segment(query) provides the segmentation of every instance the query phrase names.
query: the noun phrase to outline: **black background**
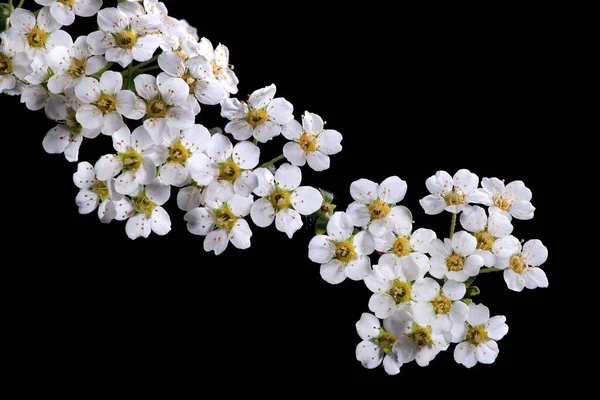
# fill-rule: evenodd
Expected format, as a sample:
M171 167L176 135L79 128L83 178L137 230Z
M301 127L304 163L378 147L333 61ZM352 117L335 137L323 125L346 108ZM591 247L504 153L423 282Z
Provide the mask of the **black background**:
M130 241L122 223L100 224L95 213L79 216L74 200L77 190L70 178L77 168L61 155L47 155L40 144L45 133L55 125L42 112L29 112L18 98L0 97L1 120L14 128L2 128L5 148L5 232L10 232L5 251L15 260L4 265L18 276L7 282L7 330L15 336L14 347L21 355L13 366L14 371L57 372L65 379L130 380L135 375L209 381L223 376L248 377L263 382L326 380L333 388L361 383L403 384L416 381L459 382L463 384L510 376L551 382L556 373L555 358L565 350L556 327L565 290L559 257L563 247L554 233L559 218L555 206L553 149L539 151L554 123L553 98L552 40L539 20L485 16L475 19L394 13L379 8L351 7L329 11L301 6L278 12L265 4L228 5L207 3L190 13L190 2L167 1L171 16L186 19L215 44L226 43L240 81L238 98L243 99L254 90L275 82L278 94L293 103L296 119L306 110L317 113L344 136L342 153L333 156L331 169L318 173L303 167L303 184L325 188L335 193L339 211L350 203L349 183L363 177L379 182L394 174L408 182L408 193L402 204L412 209L416 227L429 227L446 237L451 215L425 216L417 201L426 195L425 179L440 169L452 173L464 167L481 176L523 181L532 191L536 215L532 221L514 221L514 235L525 240L539 238L549 247L549 259L543 267L551 283L548 289L508 291L500 273L481 276L476 281L482 292L477 301L486 304L494 315L506 315L510 331L499 343L500 353L495 363L467 369L454 363L452 349L439 355L427 369L405 364L399 376L387 376L381 368L366 371L355 358L354 349L360 340L353 326L367 308L370 291L360 282L347 281L333 287L319 277L319 267L306 257L313 227L301 229L291 240L273 227L254 230L251 249L242 252L231 245L221 257L202 251L203 238L189 234L175 202L175 189L167 206L174 228L167 236ZM99 156L112 151L111 140L104 136L83 142L79 160L94 163ZM204 106L196 121L208 127L225 126L217 107ZM281 136L261 148L265 161L279 154L285 140ZM94 19L80 20L66 31L84 33L93 30Z

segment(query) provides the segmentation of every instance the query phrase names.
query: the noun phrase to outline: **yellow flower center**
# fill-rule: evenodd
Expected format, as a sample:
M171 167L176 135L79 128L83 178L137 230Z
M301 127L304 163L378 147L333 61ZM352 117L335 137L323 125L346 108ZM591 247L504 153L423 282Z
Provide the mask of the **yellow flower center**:
M431 335L431 328L427 327L418 326L414 328L412 335L416 344L420 347L426 346L432 342Z
M137 213L141 213L151 216L152 212L157 205L151 201L146 195L147 194L143 193L139 196L131 198L135 209Z
M454 192L452 192L445 196L446 205L450 206L455 205L459 205L464 203L464 196L460 195L461 194Z
M493 244L495 239L494 238L489 232L485 231L480 231L474 234L477 241L477 249L486 250L491 250Z
M196 85L197 80L193 77L187 72L182 76L182 79L188 84L189 88L189 92L190 94L194 94L194 90Z
M453 253L453 254L449 256L446 260L446 265L449 271L453 271L455 272L460 271L463 269L463 265L464 261L462 256Z
M218 66L213 60L211 63L212 71L216 79L219 79L223 73L224 68L220 66Z
M519 274L521 274L525 268L525 264L519 255L512 255L509 261L509 268L513 270L515 272Z
M117 102L114 96L104 92L101 92L97 102L97 107L103 114L107 114L115 111Z
M135 45L137 41L137 35L133 32L129 30L125 30L113 35L116 46L125 49L132 49Z
M220 164L219 169L220 167L220 173L219 178L230 182L234 182L241 174L241 170L239 166L232 160L228 160Z
M67 127L71 130L71 133L77 135L81 133L82 131L82 127L80 123L76 120L76 111L72 109L69 109L67 114L66 123Z
M0 75L12 74L12 61L9 57L5 55L0 53Z
M410 300L411 292L411 288L410 283L399 280L395 280L392 286L389 290L388 294L395 300L396 304L404 303Z
M372 219L379 219L383 218L388 214L390 210L389 206L385 203L378 199L370 203L369 208L370 215Z
M72 6L74 4L75 0L58 0L58 2L59 2L66 6Z
M306 132L305 132L300 136L299 143L299 144L302 150L307 153L310 153L315 151L317 147L317 142L316 137Z
M494 204L495 206L504 211L509 211L511 207L511 202L507 200L502 197L499 197L495 199Z
M78 78L84 75L85 74L86 66L86 60L84 59L80 59L72 58L72 61L70 66L67 72L71 75L76 78Z
M285 209L290 207L291 201L291 196L289 192L282 189L278 189L269 196L269 200L275 209L276 210L280 210Z
M392 250L395 255L399 257L403 257L409 255L412 249L412 248L409 241L406 237L398 237L395 241L392 247Z
M230 231L234 226L237 218L229 208L225 205L219 209L215 211L215 224L218 228L223 229Z
M100 197L100 199L104 201L105 199L109 197L109 191L107 186L105 182L103 181L96 181L92 187L92 191Z
M254 128L262 124L267 121L268 117L266 109L260 109L250 108L246 114L244 119L248 124Z
M162 99L153 99L149 101L146 105L146 111L147 115L151 118L164 118L166 115L168 110L168 106Z
M447 314L451 311L452 303L450 299L443 295L440 295L434 299L432 303L434 310L437 314Z
M380 328L381 333L379 337L374 340L382 350L385 354L390 354L393 346L397 339L396 336L391 333L386 331L382 328Z
M168 152L169 156L168 157L167 162L171 162L175 163L184 164L187 160L190 154L190 152L180 143L182 142L177 142L168 148Z
M130 149L129 151L123 154L120 154L123 164L123 171L130 171L134 172L138 170L143 162L143 158L136 150Z
M348 263L349 261L353 259L356 254L353 244L349 241L344 241L346 242L341 242L336 244L335 258L344 263Z
M466 338L467 342L476 346L483 342L487 340L488 336L486 331L483 327L479 326L474 326L470 327L467 333Z
M48 37L47 33L43 30L36 26L27 34L27 40L31 48L41 48L45 46Z

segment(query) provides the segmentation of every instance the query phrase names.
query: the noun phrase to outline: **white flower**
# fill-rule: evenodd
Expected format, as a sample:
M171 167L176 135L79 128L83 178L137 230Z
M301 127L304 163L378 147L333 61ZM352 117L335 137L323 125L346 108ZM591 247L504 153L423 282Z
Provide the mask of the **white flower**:
M27 108L33 111L37 111L43 108L47 117L52 120L65 120L67 117L67 104L65 96L48 92L46 85L50 76L50 71L41 58L35 58L31 65L34 72L30 74L25 78L31 85L23 87L20 102L25 103Z
M101 56L91 56L89 52L86 36L79 36L71 47L57 47L50 51L47 56L47 61L54 74L50 78L48 82L48 89L53 93L63 93L67 88L76 86L85 75L92 75L100 71L106 64L105 58Z
M114 180L110 179L107 181L98 180L94 169L91 164L84 162L78 163L77 171L73 175L73 180L75 184L80 190L76 197L76 202L79 208L79 214L88 214L98 208L98 215L101 222L108 223L117 216L115 203L121 200L123 197L114 191Z
M395 375L399 373L402 365L392 347L396 341L397 337L393 331L396 327L390 324L390 320L384 320L384 328L382 328L379 319L368 313L363 313L360 319L355 325L358 334L362 340L356 347L356 357L366 369L374 369L383 362L383 366L386 373L390 375ZM399 335L403 334L405 332L400 332Z
M17 85L18 79L23 80L25 77L33 72L31 65L32 61L25 50L25 40L16 30L10 29L0 34L0 94L13 91Z
M474 254L477 246L477 240L472 235L465 231L461 231L454 234L452 240L444 238L444 242L438 239L434 239L431 243L430 249L431 259L431 265L430 274L434 277L440 279L445 278L455 280L459 282L464 282L470 277L477 275L484 262L482 257Z
M508 327L505 322L506 318L503 316L497 316L490 318L489 308L481 304L477 305L473 303L468 306L469 310L469 314L467 321L471 326L463 325L464 329L459 344L455 347L454 358L456 362L470 368L480 362L486 364L490 364L494 362L499 353L498 346L496 341L502 339L508 331Z
M260 149L252 143L247 141L242 141L233 146L230 140L219 132L208 140L206 154L197 154L190 162L189 174L200 185L207 186L206 196L215 199L226 201L236 193L244 197L250 195L258 186L259 182L255 172L251 171L258 163L260 155Z
M215 78L210 63L203 57L194 57L184 61L178 53L167 51L160 54L158 61L161 68L167 74L171 76L183 79L188 84L189 90L189 94L195 96L194 98L202 104L213 105L218 104L223 100L228 97L228 93Z
M93 130L84 128L76 121L76 111L70 107L67 112L67 117L65 121L48 131L42 142L43 147L45 151L51 154L57 154L64 153L65 158L70 162L74 162L78 160L79 149L82 143L83 137L91 139L97 137L100 133L100 129Z
M91 129L101 128L104 134L111 135L123 126L123 121L122 114L127 114L132 111L136 101L136 96L130 90L121 90L122 86L122 74L112 71L106 71L102 75L99 81L94 78L88 77L84 77L75 88L75 93L84 105L78 110L76 116L77 120L84 128Z
M126 198L121 201L130 204L127 206L122 206L131 216L127 221L125 229L127 234L130 239L135 239L139 237L147 238L151 232L161 236L166 235L171 229L171 221L169 216L162 206L170 197L170 186L162 183L159 178L156 178L145 187L140 186L130 200Z
M151 75L146 74L142 74L137 76L134 80L135 87L138 94L143 100L143 109L138 115L138 117L146 116L143 125L151 136L155 144L161 144L168 129L179 130L191 128L194 124L194 115L188 107L187 101L188 91L188 87L182 79L170 77L167 75L161 75L157 78ZM126 116L132 118L131 113Z
M374 242L371 234L365 230L353 235L354 227L348 219L347 214L343 212L335 212L327 224L327 235L317 235L309 242L309 257L311 261L322 264L320 270L321 277L330 284L339 284L347 278L357 281L363 279L371 272L369 255L374 251Z
M156 172L156 167L154 162L148 155L148 151L153 145L149 135L142 126L136 128L132 134L126 125L122 125L124 126L113 135L113 146L118 151L118 155L112 154L104 155L96 163L95 167L99 179L106 180L116 176L121 173L115 181L115 188L117 192L126 195L132 195L138 192L140 186L148 184L155 178Z
M10 16L10 21L12 28L24 38L25 43L25 47L24 51L32 58L43 58L45 54L57 46L69 46L73 43L70 36L66 31L59 30L60 24L51 17L49 8L45 7L40 10L37 17L31 11L20 8L14 9Z
M531 204L532 194L531 190L526 187L522 181L514 181L505 186L504 182L496 178L482 178L482 187L487 191L488 195L486 201L481 203L490 206L490 213L497 211L501 212L509 218L513 217L522 220L528 220L534 217L535 207Z
M66 26L71 25L75 19L75 15L83 17L90 17L96 14L102 6L102 0L35 0L35 2L43 6L49 6L51 16L59 23Z
M397 355L400 362L407 363L416 360L417 364L422 367L427 366L435 357L440 351L445 351L449 345L450 334L436 334L432 331L432 327L428 325L419 325L407 311L402 310L394 312L389 318L388 324L394 326L395 331L400 331L404 333L398 336L393 348Z
M88 34L88 44L93 55L104 55L108 61L119 63L122 67L126 67L134 60L141 62L150 60L160 44L160 38L151 34L160 29L161 25L159 19L152 15L133 15L129 16L118 8L105 8L98 13L98 24L101 30Z
M268 227L275 219L275 225L278 230L287 234L290 239L296 231L302 227L301 215L309 215L317 211L322 206L323 198L317 189L307 186L300 186L302 175L298 167L285 163L275 172L275 177L267 168L259 168L254 171L259 181L254 193L261 198L254 203L251 210L252 221L259 227Z
M302 126L298 121L294 120L283 126L282 131L283 136L292 141L285 144L283 148L283 153L288 161L293 165L304 166L306 162L314 171L322 171L328 169L330 165L330 160L329 155L338 154L342 149L341 142L342 138L341 134L334 130L324 130L324 122L319 115L310 113L306 111L302 119Z
M426 180L426 188L432 193L419 201L426 214L434 215L442 212L445 210L455 214L460 212L467 208L469 203L484 203L488 196L485 190L478 189L479 181L478 176L465 169L461 169L452 178L446 171L440 171Z
M503 258L498 257L496 268L503 269L504 279L509 289L519 292L525 287L529 289L542 288L548 287L548 280L544 271L538 267L546 261L548 256L548 250L540 240L535 239L527 241L522 249L519 247L514 253L507 257Z
M180 209L184 211L191 211L194 209L199 207L204 204L204 192L205 186L198 185L195 181L191 180L186 187L181 188L178 193L177 198L177 204Z
M229 64L229 51L227 47L220 43L214 50L212 43L206 38L202 38L200 41L200 54L206 61L209 68L205 68L208 73L208 77L215 79L229 94L236 94L238 90L237 86L239 81L233 70L233 66Z
M209 131L202 125L196 124L190 128L183 130L168 130L162 145L155 148L155 152L161 153L154 156L154 161L160 167L159 171L159 175L164 183L171 185L180 187L185 185L188 181L193 162L194 157L201 153L206 148L207 144L211 137Z
M237 249L246 249L250 247L250 240L252 233L248 223L242 218L249 214L253 201L252 196L243 197L238 195L235 195L225 202L218 201L206 201L207 207L197 208L186 213L184 219L187 223L188 230L192 233L198 235L206 236L204 243L204 250L208 252L213 250L217 256L222 253L227 247L230 241Z
M374 312L379 318L387 318L393 313L398 310L405 310L410 312L411 308L414 303L412 299L412 281L421 277L415 272L420 270L415 267L410 257L404 257L395 264L389 259L380 259L378 264L373 266L373 271L367 276L364 279L365 284L374 294L370 297L368 305L370 310Z
M407 189L407 183L395 175L386 179L379 185L372 181L366 179L362 179L352 182L350 189L351 196L355 201L348 206L347 212L350 219L353 224L358 227L364 227L368 226L369 231L376 237L380 237L395 229L396 224L400 224L402 229L406 228L410 231L412 228L412 215L406 207L395 205L404 199Z
M474 206L464 210L461 215L460 222L464 229L474 234L477 241L477 249L474 254L481 256L484 261L484 265L488 267L493 267L496 262L496 257L494 253L501 251L502 244L511 242L503 240L496 245L497 240L507 237L514 230L509 218L503 214L496 212L491 212L488 218L484 209L478 206Z
M293 108L292 104L282 98L274 98L276 91L275 84L253 92L247 103L235 99L227 98L221 104L221 116L230 120L225 128L225 132L231 133L236 140L245 140L251 137L255 138L262 143L267 142L281 133L282 126L293 120Z
M405 228L397 221L396 226L392 232L389 232L379 238L375 236L375 249L383 253L380 258L379 263L386 263L390 265L397 265L402 259L407 257L411 258L412 263L407 263L412 269L410 273L414 280L422 277L429 271L430 267L429 258L424 254L429 252L430 242L437 238L435 232L428 229L418 229L411 233L410 232L412 226L409 214L405 220Z
M428 277L415 281L412 287L412 297L416 302L413 307L413 312L414 320L420 325L430 325L434 334L450 333L454 324L464 324L467 319L469 311L468 307L464 302L460 301L464 296L466 292L466 287L464 283L458 282L451 280L447 280L442 288L435 280Z

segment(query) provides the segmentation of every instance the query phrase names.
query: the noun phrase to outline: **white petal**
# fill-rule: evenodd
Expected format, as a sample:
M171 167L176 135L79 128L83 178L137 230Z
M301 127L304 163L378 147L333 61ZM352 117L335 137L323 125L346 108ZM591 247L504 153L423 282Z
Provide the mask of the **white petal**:
M71 134L70 129L63 125L58 125L46 133L42 143L42 145L45 151L50 154L58 154L62 153L69 144L71 139Z
M147 100L151 100L157 98L159 94L159 91L156 79L157 78L153 76L148 74L141 74L136 76L134 80L134 84L138 95Z
M540 240L535 239L533 240L528 240L523 247L523 254L526 259L527 265L534 266L538 266L542 264L547 260L548 254L548 249L544 246Z
M190 233L197 235L205 236L213 229L215 222L214 218L213 213L206 208L202 207L203 208L196 208L190 211L185 214L184 219L187 223L187 228Z
M342 135L338 132L334 130L325 130L318 136L318 145L317 149L327 155L331 155L339 153L342 149L341 143L342 139Z
M435 215L439 214L444 211L445 207L446 207L446 203L444 199L438 195L433 195L433 194L425 197L419 201L419 203L423 209L426 214L431 215Z
M160 40L156 37L151 35L147 35L137 39L136 45L132 48L130 53L135 60L142 62L150 60L156 50L160 45Z
M10 23L12 27L20 33L27 34L34 27L36 23L36 19L34 15L31 11L21 8L15 8L10 15Z
M349 205L346 212L350 220L352 225L359 227L363 227L367 225L371 219L369 209L366 205L360 202L356 201Z
M419 366L424 367L428 366L431 361L433 360L440 350L436 346L432 345L427 345L420 348L415 359L416 362Z
M454 252L462 256L466 256L474 253L477 246L477 241L474 236L464 230L459 232L455 233L452 239L452 245Z
M232 154L233 150L233 146L231 142L228 138L221 134L217 133L212 137L208 143L206 153L208 156L216 162L223 162L230 158Z
M448 270L445 262L445 258L437 256L433 256L430 260L430 269L429 273L435 278L440 279L444 278Z
M412 297L415 301L420 302L430 302L434 300L440 293L440 285L434 280L430 278L424 278L415 281L412 287Z
M283 149L283 153L287 160L293 165L300 166L304 166L306 163L306 153L302 149L298 143L293 142L289 142L284 145Z
M466 292L466 287L464 283L451 280L447 280L444 284L443 288L442 288L444 295L453 301L457 301L463 298Z
M94 15L98 12L102 5L102 0L86 0L84 1L76 1L73 5L73 10L76 15L84 17L90 17Z
M246 121L242 120L240 121L233 121L228 123L225 127L225 132L232 134L236 140L246 140L253 136L253 129Z
M311 239L308 246L309 252L309 259L316 263L322 264L331 261L335 252L335 246L329 237L324 235L317 235Z
M247 108L244 104L243 104L237 99L233 98L229 98L224 100L221 104L221 116L230 120L241 120L244 118Z
M521 251L521 246L519 240L513 236L510 235L503 238L496 240L493 245L492 248L493 253L500 259L505 259L509 258L513 255Z
M525 275L526 282L526 286L531 289L539 287L540 288L544 288L548 287L549 283L546 275L544 271L540 268L534 267L530 267L532 268L527 268L523 275Z
M122 76L120 73L112 71L107 71L102 74L99 84L99 89L102 91L112 95L116 95L120 91L122 87Z
M365 204L369 204L377 198L378 190L378 186L375 182L365 179L360 179L351 183L350 192L353 199L361 203Z
M258 199L253 205L250 213L252 220L257 226L262 227L266 227L270 225L273 221L275 217L275 211L272 205L268 200L264 199Z
M175 186L179 187L184 185L187 181L188 175L187 170L181 164L177 163L167 163L160 168L160 176L166 184Z
M125 227L127 236L131 239L136 239L140 237L146 238L150 235L151 231L151 223L149 218L144 214L136 214L128 220Z
M523 220L527 220L532 219L534 215L535 207L528 201L520 200L515 202L511 205L510 214L517 219Z
M244 169L251 169L257 166L259 162L260 150L257 146L252 143L248 141L243 141L236 144L233 148L233 152L232 157L235 162L239 166Z
M282 132L281 132L284 137L289 140L298 140L300 137L303 131L303 129L299 122L295 120L293 120L283 126L282 127Z
M115 132L122 128L123 124L123 119L121 115L117 112L113 112L108 114L105 114L103 118L102 133L107 135L111 135Z
M80 214L88 214L95 210L98 205L99 201L98 195L93 192L89 190L81 190L76 197L76 204L78 205Z
M156 178L145 186L146 194L150 200L158 205L162 205L166 203L170 197L171 186L164 184L160 179Z
M127 90L123 90L116 94L117 105L116 105L117 111L121 114L125 115L130 113L134 111L136 104L137 99L135 95L131 91Z
M484 209L478 206L474 206L464 210L460 217L460 222L463 228L468 231L475 233L484 230L486 226L488 218Z
M190 161L189 172L192 178L200 185L207 186L216 179L219 175L219 170L216 164L204 154L200 153L194 156Z
M249 196L258 186L258 178L254 172L250 171L243 171L234 183L234 189L237 194L241 196Z
M297 211L289 209L283 209L278 212L275 218L275 224L277 229L282 232L286 233L291 240L294 233L302 227L303 223L300 215Z
M257 188L253 191L256 195L262 197L267 196L274 192L275 188L275 179L272 173L268 169L264 168L257 168L254 172L258 179L258 184Z
M411 247L416 251L423 253L428 253L432 242L437 236L435 232L429 229L422 228L416 230L411 234L410 241Z
M175 77L180 77L184 74L185 70L185 66L181 58L178 54L171 51L165 51L160 54L158 59L158 63L162 70L168 74ZM141 95L139 91L137 93Z
M373 315L369 313L363 313L359 321L355 325L357 332L361 339L366 341L370 341L380 336L380 327L381 327L379 319Z
M330 160L329 156L319 151L315 151L306 154L306 159L309 166L315 171L324 171L330 167Z
M506 316L493 316L488 322L485 327L485 329L489 337L494 340L499 340L503 338L508 332L508 325L506 325Z
M426 186L429 191L433 194L437 196L445 196L451 192L453 188L454 184L452 177L445 171L437 171L436 174L430 177L426 181Z
M359 254L366 255L370 255L375 249L375 243L373 238L370 233L365 231L361 231L355 235L353 242L355 249Z
M470 325L475 326L485 326L490 318L489 309L485 305L481 304L478 305L474 303L468 304L469 310L469 316L467 320Z
M56 21L62 25L68 26L72 24L75 19L75 15L71 9L67 6L61 3L57 2L52 4L50 8L51 15Z
M281 126L274 123L270 121L267 121L253 129L253 135L260 143L265 143L272 139L281 133Z
M463 271L470 276L476 276L479 272L480 268L485 264L483 258L477 255L468 256L464 262Z
M393 229L397 234L401 236L405 236L409 234L412 230L412 214L409 209L403 206L396 206L391 209L387 217L393 220Z
M395 300L389 295L384 293L375 293L370 297L368 304L369 309L379 318L388 318L393 313L396 308Z
M80 162L77 167L77 171L73 175L73 181L78 188L83 189L89 189L96 181L95 171L93 167L90 163L86 162Z
M415 321L420 325L430 325L431 322L435 314L432 303L425 301L422 302L418 301L413 305L413 316Z
M224 229L218 229L209 233L206 237L204 241L204 250L207 252L214 251L215 255L219 255L225 250L227 246L229 241L228 236L228 232Z
M159 206L154 208L150 218L152 223L152 227L151 228L154 233L160 236L166 235L171 229L171 221L169 216L167 212L161 207Z
M498 238L502 238L511 234L513 230L513 226L509 218L507 218L504 214L500 213L493 213L489 216L487 224L488 230L494 237Z
M453 304L449 314L450 319L454 323L464 324L468 317L469 313L469 308L464 302L460 301L453 302Z
M293 105L285 99L281 98L277 98L270 102L267 108L267 112L269 117L269 120L276 124L281 125L285 125L293 120Z
M94 169L95 168L98 180L105 181L117 175L122 169L123 165L120 159L116 155L110 154L109 155L105 155L100 158L95 165Z
M210 105L214 105L218 104L222 101L228 97L228 93L221 85L217 80L209 79L204 79L198 81L194 89L194 93L199 102L203 104Z
M100 94L100 87L99 83L96 79L88 77L83 77L80 81L75 88L75 93L80 100L85 103L95 102L99 98Z
M296 166L291 165L286 162L279 167L274 176L275 180L280 187L286 190L295 190L299 186L301 182L302 176L300 169Z
M189 186L181 189L177 196L177 204L180 209L184 211L190 211L200 206L202 202L203 197L202 193L195 186Z
M489 340L482 343L477 346L475 354L478 361L484 364L490 364L494 362L497 357L499 352L497 343L493 340Z
M323 280L331 284L338 284L346 279L346 275L344 270L344 266L340 261L334 260L326 264L322 264L320 268L320 274Z
M249 98L248 103L253 107L257 109L261 109L269 105L273 98L276 92L276 88L275 85L270 85L270 86L254 91Z
M115 190L119 193L125 195L132 195L138 190L139 186L138 182L135 180L135 176L133 172L127 171L118 176L115 181Z
M465 367L470 368L476 365L477 361L474 349L472 345L467 342L462 342L455 347L454 356L455 361L460 364L463 364Z
M383 359L383 353L377 344L367 341L363 341L357 345L355 353L358 361L360 361L363 367L369 369L373 369L380 365Z
M378 197L383 201L387 203L394 204L399 202L403 200L405 196L407 190L407 186L406 182L401 179L397 176L393 176L386 179L379 185L378 190Z
M353 231L354 227L350 222L346 213L342 212L335 212L328 222L327 227L327 232L328 236L339 242L347 240L352 236Z
M371 273L370 261L369 257L361 254L357 254L348 264L346 267L346 275L351 279L355 281L361 280Z
M252 232L247 222L243 219L238 219L236 222L229 235L229 239L236 248L241 249L245 249L250 248L251 244L250 240L252 235Z
M525 280L522 274L518 274L511 269L504 269L503 277L509 289L514 291L521 292L525 286Z
M304 187L299 187L292 193L291 198L291 202L294 208L298 212L303 215L309 215L317 211L321 206L323 202L323 197L317 189L311 187L303 186Z

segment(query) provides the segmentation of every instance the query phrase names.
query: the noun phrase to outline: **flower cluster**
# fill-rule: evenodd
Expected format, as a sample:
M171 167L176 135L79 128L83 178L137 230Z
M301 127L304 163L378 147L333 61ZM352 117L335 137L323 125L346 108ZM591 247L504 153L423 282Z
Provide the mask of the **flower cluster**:
M523 245L513 234L512 218L531 219L534 213L531 191L519 180L506 184L495 178L485 178L480 182L478 176L463 168L452 177L442 170L426 180L426 185L431 194L419 201L426 214L452 213L452 223L449 237L442 240L432 230L421 228L413 230L412 214L406 207L399 205L407 192L407 184L397 176L389 177L379 184L364 178L350 184L350 191L353 201L344 212L335 212L326 226L326 234L314 236L309 245L309 258L320 265L321 278L332 284L338 284L348 278L363 282L373 293L367 305L373 314L364 313L355 326L362 341L356 346L356 356L365 368L374 368L382 364L388 374L398 374L401 366L414 360L421 366L427 366L440 352L448 349L451 343L457 344L454 350L455 361L469 368L479 363L493 363L499 352L497 343L509 330L504 316L491 317L487 306L471 302L480 290L472 284L479 273L502 271L508 288L515 291L549 286L546 275L539 266L545 262L548 254L546 247L538 240L530 240ZM455 232L458 213L463 230ZM377 262L371 266L371 256L378 254Z
M42 8L34 12L21 8L22 2L12 10L0 36L0 93L19 96L29 110L45 110L46 116L57 123L44 137L42 144L47 153L63 154L68 161L76 163L83 140L106 136L112 139L114 152L102 155L95 163L80 162L72 179L80 190L75 200L81 214L97 211L101 222L126 221L125 230L130 239L167 234L171 229L171 220L163 205L170 199L172 186L177 190L177 203L192 234L205 236L204 249L220 255L230 243L241 249L249 248L252 231L246 217L260 228L273 224L290 238L303 224L302 218L320 210L323 204L322 192L312 187L302 185L301 167L306 164L317 172L329 168L331 155L341 152L342 137L337 131L326 129L324 121L316 114L305 112L300 122L294 119L292 103L276 95L275 85L256 90L245 102L229 96L237 94L239 81L229 61L229 49L221 44L215 47L186 22L169 16L166 6L157 0L120 1L116 7L103 8L102 0L35 0ZM223 129L208 129L195 121L201 114L201 107L220 105L222 117L229 121ZM62 28L73 23L76 17L95 17L99 29L74 39ZM262 164L259 145L280 136L285 138L281 156ZM288 161L275 170L275 163L284 158Z

